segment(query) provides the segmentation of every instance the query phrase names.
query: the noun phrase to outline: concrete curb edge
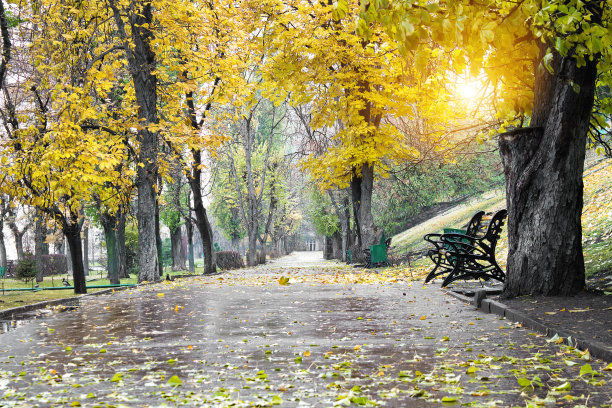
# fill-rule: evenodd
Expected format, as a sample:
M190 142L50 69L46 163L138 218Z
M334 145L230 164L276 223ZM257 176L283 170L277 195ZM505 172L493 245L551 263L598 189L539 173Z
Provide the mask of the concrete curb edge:
M556 335L560 338L562 338L564 343L569 345L571 341L573 346L581 350L588 350L592 357L598 358L608 362L612 362L612 349L604 344L599 342L587 340L572 332L553 328L538 319L511 308L500 302L486 298L482 300L480 311L486 313L494 314L512 321L517 322L530 329L552 338ZM461 301L474 305L473 299L447 289L445 293Z

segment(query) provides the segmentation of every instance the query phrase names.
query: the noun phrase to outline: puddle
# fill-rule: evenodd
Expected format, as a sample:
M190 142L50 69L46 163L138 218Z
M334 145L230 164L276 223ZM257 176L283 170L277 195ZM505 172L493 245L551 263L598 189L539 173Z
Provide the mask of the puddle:
M0 334L8 332L14 330L19 327L24 326L29 323L32 322L32 319L25 319L21 320L0 320Z

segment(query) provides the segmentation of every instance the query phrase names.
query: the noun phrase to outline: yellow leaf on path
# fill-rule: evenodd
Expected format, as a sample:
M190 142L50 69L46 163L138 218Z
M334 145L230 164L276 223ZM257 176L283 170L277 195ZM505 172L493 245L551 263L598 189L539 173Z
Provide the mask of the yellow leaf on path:
M280 285L289 285L289 278L282 276L284 277L281 277L278 281Z
M306 350L303 354L304 357L309 357L311 354L309 350Z
M420 320L426 320L426 316L422 316L421 315Z
M354 347L354 351L356 351L360 349L361 347L361 345L357 345Z
M163 297L166 295L163 293L157 293L157 296L159 297Z

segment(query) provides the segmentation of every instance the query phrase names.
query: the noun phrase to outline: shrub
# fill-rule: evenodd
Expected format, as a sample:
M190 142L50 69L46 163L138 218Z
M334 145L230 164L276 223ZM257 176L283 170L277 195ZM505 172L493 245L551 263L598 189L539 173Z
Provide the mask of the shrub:
M15 271L15 277L22 280L26 283L36 278L38 271L35 259L32 255L28 255L18 262Z
M242 256L238 252L232 251L220 251L216 253L217 259L217 266L221 269L227 270L228 269L234 269L243 268L244 264Z

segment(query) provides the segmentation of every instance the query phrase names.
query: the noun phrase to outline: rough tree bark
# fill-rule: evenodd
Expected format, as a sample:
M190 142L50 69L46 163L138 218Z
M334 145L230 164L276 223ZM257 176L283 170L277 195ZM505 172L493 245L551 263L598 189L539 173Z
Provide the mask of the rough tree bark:
M129 279L129 271L127 267L127 256L125 239L126 219L126 215L124 209L120 208L117 215L117 224L116 239L117 247L116 251L118 256L118 274L120 279L124 278Z
M61 220L62 226L62 230L67 240L71 258L74 287L75 294L83 294L87 293L85 275L83 265L83 259L81 235L81 224L76 213L70 211L69 218L63 217Z
M233 251L239 251L239 246L240 238L237 230L235 229L231 238L231 246ZM239 209L236 207L231 207L230 210L232 220L238 220L239 214Z
M7 264L7 257L6 252L5 239L3 230L4 226L4 220L0 218L0 267L2 267L6 268Z
M87 226L83 227L83 260L85 276L89 276L89 228L90 227Z
M114 0L109 0L118 30L124 44L124 50L126 54L130 73L133 81L136 100L138 107L138 116L142 122L142 127L138 129L138 140L140 147L137 170L138 211L137 215L139 238L139 272L138 281L157 281L160 277L158 252L156 238L156 212L157 194L155 188L157 177L158 132L149 129L149 125L158 124L157 103L157 78L155 74L155 53L151 45L153 35L149 27L153 24L152 4L148 1L140 2L132 2L127 9L119 9L118 3ZM127 17L130 28L130 35L126 30L123 16Z
M108 277L111 284L120 284L119 271L119 259L117 251L117 233L116 229L117 223L116 217L103 212L100 216L100 221L104 230L106 250L107 252L107 267Z
M183 236L181 227L180 226L173 231L170 231L171 244L172 256L172 267L173 271L182 271L186 269L186 256L183 245Z
M338 203L332 191L328 191L328 193L341 226L341 234L340 249L341 253L339 259L346 263L347 259L347 251L350 246L349 240L350 230L350 213L349 200L348 195L340 200L341 204ZM344 195L344 189L340 192Z
M199 166L201 162L201 150L192 150L192 154L194 159L194 165L192 165L192 173L189 181L194 202L194 212L196 215L196 224L202 240L205 262L204 274L211 274L216 272L216 264L215 253L213 249L213 239L211 226L207 216L207 212L203 204L203 200L201 188L201 170Z
M363 250L367 249L375 242L375 231L373 219L371 211L371 205L374 177L374 166L369 164L364 164L359 174L356 173L350 183L354 217L357 233L357 242L360 249Z
M163 256L162 252L163 245L161 237L159 202L160 201L156 200L155 209L155 238L158 260L158 272L160 277L163 277L163 261L162 263ZM161 192L161 188L157 190Z
M10 220L9 224L9 228L10 228L14 238L16 248L17 258L19 260L23 259L24 255L23 242L23 236L27 230L20 231L15 222Z
M43 278L43 255L48 255L48 248L45 252L45 246L46 228L44 224L44 219L43 215L38 211L35 223L35 260L37 271L36 282L42 282Z
M188 250L188 255L189 273L195 273L194 249L193 242L193 225L190 214L185 218L185 223L187 236Z
M536 72L534 106L530 127L513 130L500 136L499 142L506 180L509 249L504 296L511 297L528 294L555 295L569 295L582 290L585 284L584 263L582 249L581 215L583 203L583 185L582 178L587 132L593 103L596 77L596 61L587 61L586 66L578 68L572 58L562 58L557 54L553 59L554 76L541 66ZM547 44L541 44L540 60L545 55ZM579 92L573 91L571 81L579 87Z

